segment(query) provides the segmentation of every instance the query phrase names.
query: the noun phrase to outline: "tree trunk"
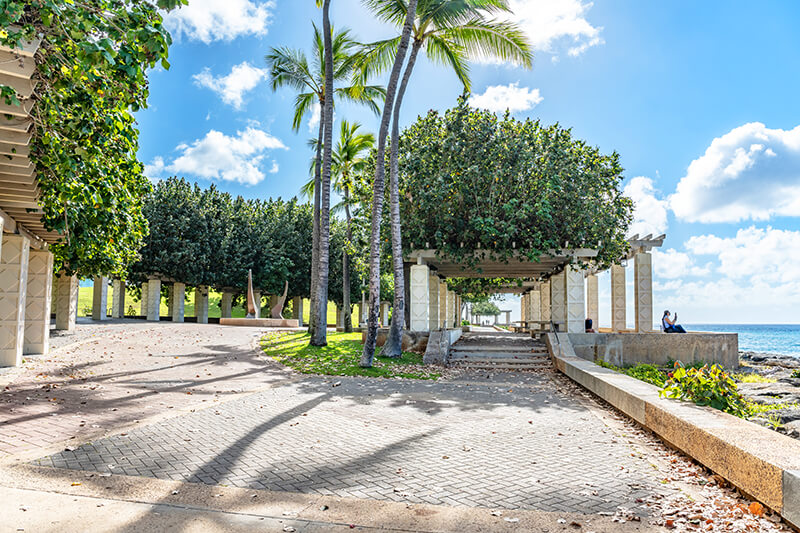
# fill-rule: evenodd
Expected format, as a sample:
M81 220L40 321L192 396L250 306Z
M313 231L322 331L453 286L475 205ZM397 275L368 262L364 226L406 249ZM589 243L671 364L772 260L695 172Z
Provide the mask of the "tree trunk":
M342 263L343 271L342 277L343 283L343 298L344 328L345 332L349 333L353 331L352 318L352 310L350 294L350 288L349 257L347 249L352 238L351 224L352 222L349 204L349 190L346 185L344 188L344 195L346 219L346 242L343 251Z
M385 161L386 139L390 125L398 82L407 52L416 13L417 0L409 0L408 9L401 38L387 87L386 97L379 131L375 177L373 187L373 197L371 229L369 291L370 289L369 305L368 328L360 365L364 367L372 367L377 339L380 305L380 252L381 248L380 235L385 187Z
M324 129L324 123L321 119L320 121L316 154L314 186L314 200L312 234L312 250L311 273L310 300L308 331L312 339L320 323L320 319L317 315L318 308L315 304L317 297L317 286L318 272L317 268L319 252L320 203L321 199L320 192L321 186L322 148ZM322 100L319 106L323 106ZM327 321L327 315L323 319ZM321 327L327 327L326 323Z
M415 40L410 54L408 63L397 93L394 109L390 153L390 208L393 264L394 278L394 307L389 334L380 355L387 357L400 357L402 353L402 335L404 327L405 311L405 286L400 213L399 182L399 123L401 106L418 53L423 41Z
M320 206L318 270L316 294L317 298L316 305L319 323L311 336L310 344L316 346L325 346L327 342L327 318L328 284L330 249L330 195L333 137L333 97L334 93L333 76L332 38L329 13L331 0L325 0L323 6L323 23L325 58L325 97L322 112L322 121L324 125L321 189L320 193L321 201Z

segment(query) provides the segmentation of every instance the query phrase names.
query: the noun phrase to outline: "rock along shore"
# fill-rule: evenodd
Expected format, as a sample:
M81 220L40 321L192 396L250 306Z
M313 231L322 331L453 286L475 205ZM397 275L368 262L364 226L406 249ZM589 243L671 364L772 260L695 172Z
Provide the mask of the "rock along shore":
M757 383L739 383L738 386L741 393L750 400L756 402L767 405L785 405L786 407L765 412L762 416L752 419L754 421L792 437L800 439L800 358L784 355L771 354L754 352L740 352L741 373L754 373L766 378L769 382Z

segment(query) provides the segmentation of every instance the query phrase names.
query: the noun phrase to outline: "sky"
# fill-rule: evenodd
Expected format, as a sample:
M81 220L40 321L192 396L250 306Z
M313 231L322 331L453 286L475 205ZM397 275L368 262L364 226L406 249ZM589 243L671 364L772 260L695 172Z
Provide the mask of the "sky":
M520 26L536 49L533 69L482 61L472 62L472 105L502 113L508 108L516 118L530 117L572 128L573 134L606 152L618 151L625 170L623 188L637 205L631 234L667 234L663 247L653 253L655 317L664 309L677 310L683 323L800 323L800 53L800 3L790 0L762 2L739 0L668 0L644 2L637 0L508 0L514 13L507 18ZM271 90L263 57L273 46L311 50L312 21L322 22L313 0L190 0L190 5L168 14L165 21L175 40L170 53L170 70L156 69L150 72L150 107L139 113L140 155L152 180L177 175L247 197L293 197L307 178L310 152L306 141L315 136L318 117L309 115L298 132L291 130L294 95L291 89ZM463 88L454 74L421 58L404 101L401 128L431 109L444 110L454 105ZM336 29L349 28L360 41L369 42L395 35L395 29L379 22L356 0L332 0L332 19ZM367 110L339 104L335 118L361 122L367 130L377 131L378 119ZM607 274L600 277L601 326L610 325L610 281ZM629 264L629 323L633 321L632 268ZM516 299L500 305L519 315Z

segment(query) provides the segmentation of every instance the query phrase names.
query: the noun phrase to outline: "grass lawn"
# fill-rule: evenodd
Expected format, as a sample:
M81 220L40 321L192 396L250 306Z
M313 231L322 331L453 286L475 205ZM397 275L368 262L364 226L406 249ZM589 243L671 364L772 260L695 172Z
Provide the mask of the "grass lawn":
M437 379L441 375L422 366L422 356L414 353L404 352L400 358L395 359L376 357L372 368L360 368L359 363L362 351L361 333L327 333L328 346L322 347L313 347L308 345L309 335L305 332L279 332L267 334L261 341L261 345L266 355L287 366L302 373L338 376L355 376L420 379Z

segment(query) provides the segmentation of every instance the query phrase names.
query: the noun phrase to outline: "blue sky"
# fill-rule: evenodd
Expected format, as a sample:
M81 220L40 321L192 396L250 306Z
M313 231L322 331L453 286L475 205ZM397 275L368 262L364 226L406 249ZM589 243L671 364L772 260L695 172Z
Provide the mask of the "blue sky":
M677 309L683 322L800 323L800 100L796 95L800 82L800 2L613 0L593 3L582 0L511 0L513 19L527 32L536 50L535 67L528 71L508 65L473 63L473 102L500 112L510 106L515 116L539 118L546 123L559 122L604 151L619 151L625 170L625 188L638 204L634 233L667 233L666 245L654 255L656 310ZM190 5L167 17L175 39L170 58L172 69L152 71L150 109L139 113L141 156L152 179L176 174L249 197L294 196L307 177L309 120L296 135L291 129L293 94L289 89L273 93L268 86L263 57L273 45L310 49L311 22L320 16L312 0L190 0ZM453 74L424 60L416 70L404 105L403 126L430 109L446 110L463 90ZM349 28L364 42L393 35L393 29L375 21L357 0L332 0L334 25ZM335 118L358 120L374 132L378 121L366 111L342 105ZM601 288L601 325L610 323L608 278L602 277Z

